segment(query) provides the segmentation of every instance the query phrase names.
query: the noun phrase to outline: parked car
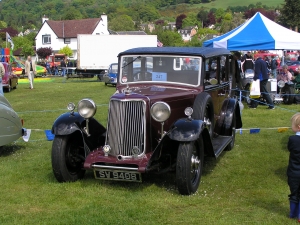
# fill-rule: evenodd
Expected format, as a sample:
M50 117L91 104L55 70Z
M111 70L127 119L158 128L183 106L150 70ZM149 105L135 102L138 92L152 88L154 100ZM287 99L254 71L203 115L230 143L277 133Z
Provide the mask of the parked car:
M285 54L286 59L292 61L296 61L298 58L298 52L286 52L286 56Z
M110 84L114 85L114 87L117 83L117 77L118 67L118 63L111 63L107 71L103 76L103 80L105 84L105 85Z
M10 92L12 88L15 89L17 88L18 82L18 77L17 75L13 73L12 68L10 64L5 62L2 62L3 65L5 70L5 73L2 79L2 83L3 89L7 91L8 92Z
M0 94L0 147L1 147L10 143L17 140L19 138L24 135L26 135L26 129L22 128L23 122L24 121L20 119L17 114L12 108L10 104L6 98L5 99L4 95Z
M59 182L70 182L83 178L86 170L92 170L96 179L122 181L141 182L143 173L166 173L170 171L176 171L176 184L181 195L189 195L197 191L202 173L204 156L218 158L223 150L230 150L234 147L235 139L235 130L242 127L239 103L231 87L235 87L235 79L232 79L231 74L236 76L239 71L235 71L234 60L229 50L219 48L181 47L175 47L153 48L149 47L132 49L119 53L118 77L116 91L110 98L107 126L106 128L93 117L97 110L95 102L91 99L85 98L79 101L76 113L74 103L68 103L69 113L63 114L56 119L52 127L52 132L55 136L52 147L52 166L54 175ZM183 67L186 58L193 62L197 67ZM213 69L209 69L206 65L212 61L216 62ZM224 70L221 69L221 58L225 59Z
M287 61L284 63L288 66L288 70L293 74L291 75L298 75L299 73L298 68L300 65L300 61ZM279 67L278 68L277 70L279 74L280 73L282 72L282 67L281 66Z

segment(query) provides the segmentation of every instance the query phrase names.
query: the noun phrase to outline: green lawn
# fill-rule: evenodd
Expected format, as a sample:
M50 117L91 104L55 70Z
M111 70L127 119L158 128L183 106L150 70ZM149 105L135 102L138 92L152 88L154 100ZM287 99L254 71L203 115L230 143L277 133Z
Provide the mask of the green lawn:
M228 6L247 6L251 4L255 5L257 2L261 2L262 4L270 7L274 7L281 6L282 3L283 5L285 1L283 0L266 0L262 1L256 0L241 1L233 0L214 0L216 1L212 1L209 3L196 4L200 6L203 6L209 8L220 8L227 9Z
M243 125L242 135L238 130L235 148L231 151L222 153L217 160L208 158L205 162L204 171L198 192L191 196L183 196L179 195L175 185L175 174L171 173L157 176L149 175L143 177L143 183L129 183L94 180L92 172L87 172L84 179L73 183L58 183L53 175L51 165L51 148L52 142L46 140L43 130L50 129L55 119L64 112L68 102L72 101L76 103L82 98L88 97L94 99L98 107L96 117L101 123L106 124L108 97L115 92L115 88L96 81L96 79L88 79L84 80L74 79L63 83L61 78L57 78L49 82L36 82L33 90L28 89L28 83L19 84L18 89L5 94L15 110L25 121L24 128L33 129L30 140L27 144L21 139L7 146L0 152L1 208L0 224L95 224L156 224L229 224L293 224L297 222L288 218L289 205L287 196L289 192L287 183L286 170L288 159L288 152L286 148L288 136L292 134L291 130L281 133L277 131L277 127L290 127L290 117L299 109L299 105L280 105L274 110L267 110L261 105L255 110L245 108L242 112ZM249 134L249 128L262 128L259 134Z

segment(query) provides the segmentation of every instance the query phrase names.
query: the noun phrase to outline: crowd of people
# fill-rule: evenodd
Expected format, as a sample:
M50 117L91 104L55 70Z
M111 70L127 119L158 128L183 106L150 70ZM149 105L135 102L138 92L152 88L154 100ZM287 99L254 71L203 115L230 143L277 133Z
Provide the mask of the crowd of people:
M241 73L245 76L248 72L254 74L253 80L260 79L260 88L261 94L263 98L266 102L268 106L267 109L275 109L274 104L268 92L267 87L268 80L271 78L277 80L277 82L281 80L286 83L290 83L292 81L296 82L295 76L289 70L288 66L284 63L281 67L279 62L275 55L269 54L272 56L264 56L266 57L259 56L256 58L254 58L252 53L249 50L241 59ZM252 99L249 108L256 109L259 103L259 99ZM300 64L297 70L300 71ZM279 89L277 87L277 92Z

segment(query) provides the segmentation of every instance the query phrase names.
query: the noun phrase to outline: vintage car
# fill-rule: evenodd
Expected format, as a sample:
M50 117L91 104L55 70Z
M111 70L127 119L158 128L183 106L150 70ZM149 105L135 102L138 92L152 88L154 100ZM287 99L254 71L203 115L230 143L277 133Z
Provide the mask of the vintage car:
M288 66L288 70L293 74L291 75L298 75L299 73L298 69L300 65L300 61L285 61L284 64L286 64ZM277 72L280 73L282 72L282 66L281 66L277 68Z
M218 158L223 150L231 150L234 146L236 129L242 127L240 104L230 87L235 86L236 73L233 59L230 51L223 49L192 47L168 47L160 48L151 47L131 49L118 54L118 77L116 91L110 98L107 126L106 128L93 118L96 112L96 105L93 100L86 98L79 101L76 113L74 103L68 103L69 113L63 114L56 119L52 127L52 132L55 136L52 147L52 166L54 175L59 182L66 182L75 181L83 177L86 170L92 170L96 179L138 182L142 182L142 175L146 173L160 173L176 171L176 183L180 194L189 195L197 191L202 173L204 156ZM187 58L197 66L188 68L183 65ZM221 69L221 58L225 59L225 70ZM214 69L210 70L206 65L214 61ZM134 68L140 68L139 72Z
M105 74L103 76L103 81L105 84L105 85L109 84L116 85L117 83L117 77L118 67L118 63L114 63L110 64L109 68Z
M5 99L4 95L0 94L0 147L1 147L15 141L22 136L26 135L26 129L22 128L23 122L24 121L20 119L17 114L12 108L10 104L6 98Z
M10 64L5 62L2 62L3 66L4 66L5 72L4 76L2 78L2 82L3 90L7 90L5 91L10 92L12 88L15 89L17 88L18 82L18 77L17 75L13 73L12 68Z

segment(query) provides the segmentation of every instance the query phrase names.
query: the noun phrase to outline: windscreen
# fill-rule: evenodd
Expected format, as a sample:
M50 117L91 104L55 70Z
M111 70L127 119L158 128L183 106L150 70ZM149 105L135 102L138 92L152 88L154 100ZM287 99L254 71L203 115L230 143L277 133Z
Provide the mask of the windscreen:
M154 56L141 56L137 55L135 56L131 55L129 56L122 56L120 70L120 74L119 78L121 83L144 82L157 82L162 83L166 82L173 83L179 83L185 85L191 85L196 86L200 84L200 75L202 59L199 57L177 56L164 55Z

